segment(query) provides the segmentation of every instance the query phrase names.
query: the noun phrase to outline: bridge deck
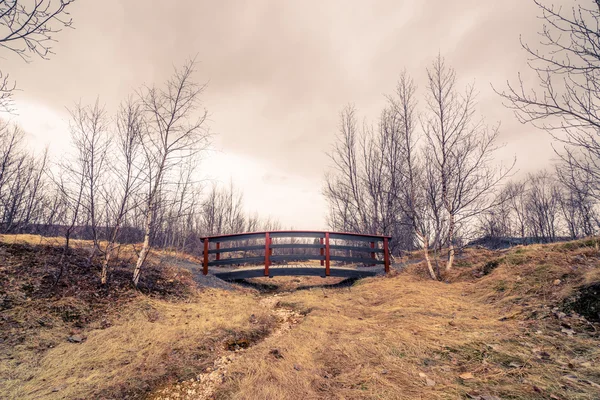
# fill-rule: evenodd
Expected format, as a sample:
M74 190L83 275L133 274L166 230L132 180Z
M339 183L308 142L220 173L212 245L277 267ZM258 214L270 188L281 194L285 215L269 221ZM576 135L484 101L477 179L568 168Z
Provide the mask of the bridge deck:
M237 280L244 279L265 277L264 272L264 267L254 267L242 268L231 270L225 270L218 268L210 268L209 272L213 275L224 280ZM322 267L287 266L271 266L269 269L269 277L282 276L318 276L325 277L325 269ZM354 278L362 278L375 276L385 273L384 268L380 267L346 268L336 267L331 267L329 276L333 277Z

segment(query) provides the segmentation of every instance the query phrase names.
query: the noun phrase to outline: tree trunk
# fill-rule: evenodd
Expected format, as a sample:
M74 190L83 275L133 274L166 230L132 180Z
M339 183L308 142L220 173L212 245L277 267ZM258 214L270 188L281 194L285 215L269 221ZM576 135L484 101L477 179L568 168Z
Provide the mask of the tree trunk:
M455 222L455 218L454 214L450 213L449 219L448 238L449 242L448 246L449 246L448 258L446 266L446 272L450 271L452 268L455 255L454 238Z
M107 284L108 274L108 266L111 256L112 248L109 249L108 248L105 257L103 261L101 275L101 285L104 285L103 286Z
M112 253L115 248L115 244L121 223L121 219L119 218L114 228L111 236L110 243L108 244L104 254L104 258L102 266L101 277L101 285L106 285L107 284L109 264Z
M144 263L150 249L151 224L152 220L152 208L153 207L149 206L147 212L145 227L145 232L143 244L142 249L138 258L136 264L133 275L133 283L135 287L138 287L139 280L143 264Z
M429 237L425 235L421 235L420 233L416 232L416 233L419 238L423 243L423 247L424 255L429 273L431 278L434 280L438 280L438 278L432 266L428 251L429 251Z

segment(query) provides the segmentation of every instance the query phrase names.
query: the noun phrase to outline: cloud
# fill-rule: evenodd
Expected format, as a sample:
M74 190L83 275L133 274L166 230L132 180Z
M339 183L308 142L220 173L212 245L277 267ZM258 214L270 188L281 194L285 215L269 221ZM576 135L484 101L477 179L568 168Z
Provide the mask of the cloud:
M93 101L98 95L110 110L142 84L160 83L169 77L174 65L181 65L187 58L196 56L199 62L197 80L209 83L203 101L211 116L211 130L216 133L215 148L223 153L222 160L205 162L205 170L225 181L231 176L242 185L250 207L279 215L285 225L323 225L326 208L320 192L323 176L330 163L324 151L329 150L338 126L338 112L347 102L355 103L362 117L374 122L385 102L384 94L392 92L399 74L404 68L416 79L421 95L425 87L425 68L439 52L455 67L461 84L475 81L479 92L480 112L491 123L502 121L502 140L509 144L499 158L517 155L519 169L530 170L542 166L552 155L548 138L529 127L520 125L491 88L490 83L501 87L507 79L513 80L519 71L526 71L526 55L519 48L519 35L535 40L535 32L539 29L535 6L530 1L512 0L497 2L474 0L441 1L437 0L317 1L288 2L270 0L203 2L194 1L162 2L105 0L101 2L76 2L72 11L75 29L61 32L51 61L37 60L28 65L12 57L2 64L23 90L18 95L19 104L23 106L21 121L29 131L48 136L56 147L65 142L67 133L61 123L65 107L78 100ZM533 155L531 144L543 140Z

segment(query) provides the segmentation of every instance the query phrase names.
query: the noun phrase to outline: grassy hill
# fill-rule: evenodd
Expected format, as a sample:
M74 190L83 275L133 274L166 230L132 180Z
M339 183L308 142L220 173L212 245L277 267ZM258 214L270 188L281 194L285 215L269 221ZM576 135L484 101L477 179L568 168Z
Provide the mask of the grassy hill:
M127 281L132 269L126 256L115 270L109 290L98 290L98 266L94 261L88 266L84 242L66 260L65 277L54 288L52 278L61 254L58 246L27 237L4 237L0 243L0 394L9 399L169 398L270 399L322 398L369 399L600 399L600 334L599 313L600 256L596 239L522 247L501 251L468 248L457 261L457 267L445 283L427 280L422 265L416 264L387 277L364 279L350 286L320 287L324 283L336 283L332 278L255 279L254 285L228 290L197 287L188 271L177 268L159 253L153 254L140 291L133 290Z

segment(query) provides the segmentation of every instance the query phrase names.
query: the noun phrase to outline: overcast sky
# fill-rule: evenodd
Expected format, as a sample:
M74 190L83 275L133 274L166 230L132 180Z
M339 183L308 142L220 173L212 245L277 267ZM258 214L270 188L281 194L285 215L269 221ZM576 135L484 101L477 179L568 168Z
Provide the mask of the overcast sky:
M71 9L75 29L60 32L51 61L35 60L27 65L13 55L3 53L2 70L10 73L21 90L17 94L18 120L30 135L32 144L40 148L48 141L54 153L59 155L68 141L66 108L79 100L93 102L98 95L110 111L139 85L162 82L190 57L198 56L197 80L208 83L203 102L210 115L210 129L214 134L213 149L202 165L204 174L226 183L231 179L244 193L247 211L277 217L285 227L312 229L325 228L326 204L321 194L324 174L330 164L326 155L338 127L338 113L347 103L354 103L362 118L374 121L385 102L384 95L392 92L400 72L404 68L413 76L423 93L425 70L439 51L456 70L461 85L474 81L479 94L479 111L490 124L501 121L501 138L507 145L497 157L504 160L516 155L520 175L545 167L553 153L546 134L518 123L490 86L503 88L507 79L514 80L520 70L527 81L526 55L520 48L519 35L534 44L541 25L535 5L529 0L290 1L163 1L121 0L77 1Z

